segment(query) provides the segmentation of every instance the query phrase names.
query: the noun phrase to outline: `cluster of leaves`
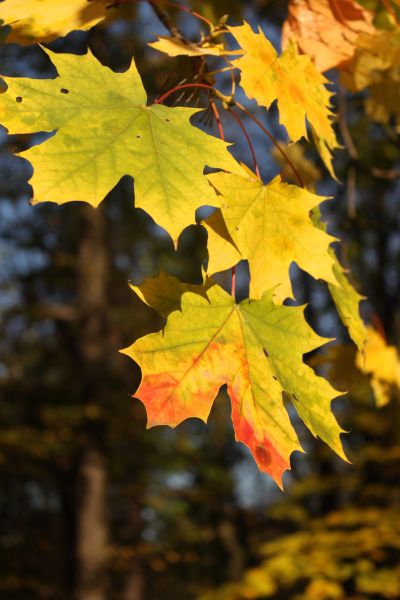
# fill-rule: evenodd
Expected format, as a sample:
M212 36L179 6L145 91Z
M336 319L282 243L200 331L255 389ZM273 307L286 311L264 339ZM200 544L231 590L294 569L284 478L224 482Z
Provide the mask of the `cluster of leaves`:
M279 591L284 592L286 598L339 600L345 597L363 600L372 597L393 599L400 595L400 573L398 565L388 569L387 564L389 560L394 562L400 548L400 531L395 509L357 508L334 512L321 519L315 519L308 524L308 529L291 534L265 544L261 550L263 561L258 567L248 570L240 583L228 585L215 592L202 596L202 600L231 600L276 598ZM345 593L351 581L354 593ZM301 593L297 594L293 591L301 587Z
M290 467L290 454L301 448L284 403L289 399L308 428L344 458L340 438L341 430L329 407L337 391L303 362L303 356L325 342L307 325L302 308L285 305L284 301L293 297L289 268L293 262L315 278L326 282L343 321L361 353L367 336L358 310L361 297L352 287L330 244L336 240L327 233L319 215L319 205L327 199L307 190L290 160L299 185L287 184L279 177L267 183L261 180L255 155L252 170L234 159L226 143L216 103L231 114L235 109L248 113L237 98L234 73L239 69L243 93L266 110L276 101L280 120L291 142L311 138L329 172L333 177L332 154L339 146L333 126L328 81L321 72L332 66L346 70L344 76L356 90L370 88L369 103L376 107L389 73L396 78L398 56L396 32L380 34L374 27L373 16L351 0L325 0L316 4L310 0L292 3L284 33L285 47L280 56L261 30L254 32L249 24L227 27L224 18L196 43L186 41L176 30L152 43L152 47L171 56L203 57L205 72L202 79L178 86L159 96L150 104L135 64L121 74L104 67L90 52L85 55L60 54L44 48L58 73L54 79L4 78L7 88L0 98L0 122L10 134L50 133L47 139L20 154L32 164L33 203L84 201L96 207L125 174L134 177L135 206L144 210L170 234L175 244L184 228L195 222L195 210L208 204L216 209L203 223L208 233L208 261L204 283L198 286L185 285L162 274L134 290L167 321L162 331L145 336L124 351L140 365L143 377L137 395L147 408L149 426L163 424L176 425L190 416L206 420L221 385L228 385L236 438L250 448L259 466L281 484L282 473ZM48 41L75 28L87 28L120 10L127 2L60 2L7 0L1 3L1 18L11 30L7 41ZM205 133L190 122L197 109L162 104L172 93L187 86L208 91L208 103L217 119L222 140ZM249 298L236 304L234 284L230 296L210 277L217 272L232 268L242 259L248 260L250 275ZM227 62L233 78L232 95L226 96L217 87L205 60L207 55ZM311 17L317 21L318 39L310 39L302 25ZM228 41L228 33L239 49L217 42L219 35ZM324 31L330 29L335 43L324 41ZM395 101L386 110L395 113L398 106ZM382 75L377 85L376 71Z

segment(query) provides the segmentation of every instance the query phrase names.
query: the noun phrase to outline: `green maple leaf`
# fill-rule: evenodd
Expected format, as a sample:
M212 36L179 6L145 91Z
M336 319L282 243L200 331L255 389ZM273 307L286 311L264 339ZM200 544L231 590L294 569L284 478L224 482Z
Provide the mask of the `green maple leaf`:
M135 205L145 210L176 239L183 228L194 222L195 209L204 204L218 205L218 200L203 174L205 165L239 173L243 171L227 150L228 144L203 132L190 124L189 119L199 110L180 107L173 108L155 104L147 107L146 93L134 63L125 73L116 73L100 64L91 53L81 56L54 53L46 49L59 75L54 79L4 78L9 88L0 97L0 121L10 132L19 134L56 130L55 136L20 154L32 163L34 171L31 182L34 192L34 202L51 201L61 204L70 201L83 200L96 207L125 174L133 176L135 183Z
M359 308L360 302L366 298L358 293L349 280L344 269L337 259L332 249L331 253L335 260L333 269L339 285L330 283L328 287L333 300L342 322L347 329L350 337L356 345L359 351L362 352L368 336L366 327L360 316Z
M216 285L206 290L199 285L199 293L184 292L181 301L181 309L171 313L164 331L145 336L123 351L138 363L142 370L142 382L135 395L145 404L149 427L164 424L175 426L188 417L197 417L206 421L219 388L226 383L232 404L232 416L236 438L250 448L260 468L270 474L280 486L283 472L290 467L290 455L295 450L302 450L283 402L283 392L291 399L299 415L312 433L326 442L345 459L340 439L341 430L330 408L331 401L338 394L325 379L318 376L303 361L303 355L325 343L306 323L302 307L277 306L272 300L273 292L269 291L258 301L244 301L237 305L233 298ZM173 304L177 300L173 291Z
M360 315L360 302L366 298L358 293L347 276L346 271L340 263L332 247L328 251L333 261L333 270L336 280L335 282L328 282L328 288L341 320L343 324L346 328L350 337L357 347L360 352L362 352L368 337L366 327ZM316 207L311 214L312 221L316 227L323 231L326 231L326 226L321 217L319 207Z

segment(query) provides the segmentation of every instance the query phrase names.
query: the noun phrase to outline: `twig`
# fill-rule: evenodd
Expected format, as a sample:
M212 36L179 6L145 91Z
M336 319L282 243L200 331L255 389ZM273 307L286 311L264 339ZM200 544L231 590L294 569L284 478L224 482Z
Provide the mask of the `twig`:
M235 266L233 268L232 266L232 271L231 290L231 295L234 299L236 295L236 266Z
M232 106L236 106L246 114L250 119L254 121L270 140L281 154L284 158L292 170L301 188L305 187L304 183L300 175L295 166L274 137L262 123L249 111L240 103L236 101L231 97L226 96L217 90L212 86L208 84L194 83L188 83L173 88L158 98L155 102L156 104L160 104L170 95L181 89L196 87L207 89L212 94L222 102L224 107L227 109Z
M213 102L212 98L210 102L211 108L215 117L220 137L222 141L225 141L225 137L223 128L219 112L214 101Z
M345 144L348 151L349 155L353 160L357 160L359 156L351 135L347 124L346 113L346 101L345 96L343 88L339 87L338 101L339 108L338 119L339 125L343 140Z
M256 117L241 104L237 100L234 104L246 114L250 119L254 121L270 140L281 154L284 158L292 170L298 181L300 187L304 188L305 186L303 181L300 175L295 166L274 137L268 130L259 120L257 117Z
M177 37L183 41L185 40L183 35L175 24L170 18L166 12L159 6L155 0L147 0L150 5L160 21L164 26L171 34L172 36Z
M232 109L228 109L228 110L231 115L236 121L241 129L244 135L247 142L252 156L254 168L257 175L260 179L260 174L256 156L253 144L252 143L251 139L243 123L239 117Z

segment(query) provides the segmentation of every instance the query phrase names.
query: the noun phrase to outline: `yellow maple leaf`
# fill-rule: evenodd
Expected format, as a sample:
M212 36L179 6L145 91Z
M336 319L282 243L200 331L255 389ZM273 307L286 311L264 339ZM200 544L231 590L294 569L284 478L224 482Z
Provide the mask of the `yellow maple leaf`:
M29 44L38 41L49 41L77 29L88 29L103 20L113 9L113 3L108 0L93 0L89 2L85 0L5 0L1 5L1 17L5 25L12 27L7 41Z
M338 285L333 271L334 259L328 251L330 245L335 239L319 228L315 226L310 216L310 211L317 205L326 199L299 187L281 182L279 177L265 186L255 175L253 179L222 173L216 173L208 176L209 181L222 196L222 205L221 214L224 221L226 230L236 247L228 254L223 251L222 242L215 239L216 233L229 241L220 221L218 228L205 222L209 235L208 245L210 257L208 271L210 273L228 268L227 259L232 260L240 251L240 258L249 260L250 276L250 298L260 298L266 289L275 288L275 297L281 301L293 295L289 273L290 266L293 262L316 278ZM215 232L210 236L211 229Z
M208 254L207 273L214 274L229 269L235 265L244 258L236 246L228 230L221 210L219 208L200 224L207 230L208 240Z
M334 176L331 153L338 145L331 118L330 93L324 85L329 82L316 68L309 56L299 54L296 43L290 42L279 58L277 52L261 30L256 34L247 22L241 26L228 28L242 49L244 55L234 61L235 66L241 70L241 85L249 98L254 98L261 105L269 108L273 101L278 100L280 121L285 127L291 141L296 141L303 137L307 138L306 117L310 125L319 153L332 176Z
M368 336L364 351L357 354L356 361L357 367L364 373L371 375L371 385L374 390L377 406L383 406L389 402L391 395L391 387L396 386L400 389L400 359L397 350L394 346L388 345L382 335L376 330L370 327L367 330Z
M329 290L342 322L347 329L350 337L356 345L359 351L362 352L364 348L366 340L368 336L367 329L360 315L359 306L360 308L360 302L366 298L358 293L349 280L345 270L336 257L332 249L331 253L334 258L335 262L333 269L338 283L333 284L329 282Z
M208 43L203 45L198 45L179 38L174 36L165 36L159 35L155 42L148 43L149 46L157 50L166 54L171 57L182 56L194 57L210 55L217 56L222 56L227 54L231 55L237 53L236 51L227 51L222 44L212 44Z

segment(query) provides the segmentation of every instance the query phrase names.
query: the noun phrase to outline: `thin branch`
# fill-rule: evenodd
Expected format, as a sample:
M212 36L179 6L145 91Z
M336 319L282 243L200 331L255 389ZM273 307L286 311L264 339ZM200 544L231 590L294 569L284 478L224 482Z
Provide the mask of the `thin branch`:
M219 99L222 101L224 107L227 109L231 106L236 106L246 114L249 118L255 122L258 126L267 136L284 158L292 170L300 186L304 188L305 186L301 177L295 166L274 137L262 123L249 111L240 103L236 101L231 97L227 97L212 86L208 84L194 83L183 84L185 85L176 86L161 96L154 102L158 104L162 103L170 95L181 89L197 87L207 89Z
M231 290L231 295L234 299L236 295L236 266L235 266L233 268L232 266L232 271Z
M227 60L226 56L224 56L222 57L227 64L228 65L227 69L229 69L230 76L231 80L231 97L233 98L235 94L236 88L236 84L235 80L234 73L235 68L230 64L228 58Z
M260 179L260 174L256 156L253 144L249 135L243 123L239 117L232 109L227 109L231 115L236 121L241 129L244 135L247 142L252 156L254 168L257 175Z
M158 98L155 100L155 104L160 104L165 101L164 100L177 91L187 88L204 88L215 92L214 88L210 85L209 84L193 83L188 83L186 84L178 85L166 92Z
M155 0L147 0L150 5L160 21L164 26L171 34L172 36L177 37L182 40L184 40L184 37L178 28L168 15L158 4Z
M354 143L348 127L346 116L346 100L344 91L342 87L340 87L338 96L339 104L338 120L341 133L343 140L345 144L350 157L354 160L358 160L359 155Z
M223 128L219 112L214 101L211 98L210 102L211 108L213 112L217 125L219 132L220 137L222 141L225 141L225 137Z
M168 0L146 0L154 7L158 4L163 4L166 6L172 7L190 14L194 17L202 21L207 24L210 29L214 29L214 24L208 19L202 15L191 9L185 6L178 3L172 2ZM158 9L161 11L165 14L162 9ZM168 14L166 19L170 20L169 19ZM170 30L172 35L174 35L172 31ZM178 36L181 37L181 34Z
M383 179L392 180L399 178L400 178L400 171L395 169L384 170L374 167L372 167L371 172L375 177Z
M261 122L249 111L240 103L236 101L234 104L247 115L250 119L254 121L270 140L281 154L284 158L292 170L300 186L300 187L304 188L305 186L303 181L299 173L294 165L290 159L281 147L275 138Z

